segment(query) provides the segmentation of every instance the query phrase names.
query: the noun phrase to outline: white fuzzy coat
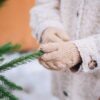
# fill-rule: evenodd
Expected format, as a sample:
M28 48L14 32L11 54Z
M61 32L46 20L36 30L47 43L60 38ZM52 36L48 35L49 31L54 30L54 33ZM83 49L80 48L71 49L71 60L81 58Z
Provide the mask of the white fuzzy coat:
M53 72L53 82L54 94L60 98L60 100L100 100L100 0L37 0L37 6L33 8L32 9L30 13L31 13L31 19L30 24L33 32L39 37L40 35L46 28L50 27L54 27L59 28L65 31L70 36L72 40L77 46L82 58L82 64L78 73L64 72ZM95 62L94 66L94 70L93 68L91 69L88 67Z

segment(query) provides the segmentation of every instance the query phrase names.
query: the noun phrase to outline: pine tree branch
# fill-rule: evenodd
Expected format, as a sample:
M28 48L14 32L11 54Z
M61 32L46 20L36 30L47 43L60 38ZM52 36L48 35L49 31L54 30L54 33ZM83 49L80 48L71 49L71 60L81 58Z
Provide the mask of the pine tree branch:
M25 56L20 57L11 61L0 66L0 72L2 72L10 69L22 64L28 62L28 61L36 59L40 57L44 54L42 51L36 51L35 53L29 54Z
M18 50L18 49L22 47L18 44L14 45L10 44L12 43L8 43L2 46L0 46L0 56L1 56L6 53L8 53L12 51Z
M10 90L22 90L22 88L21 87L16 85L15 83L11 82L4 77L5 76L0 75L0 85L1 83L0 88L0 98L6 100L6 99L9 100L19 100L12 94L11 94ZM34 53L32 53L18 58L11 61L0 66L0 72L2 72L8 70L24 63L28 62L28 61L36 59L40 57L44 54L42 51L37 51ZM11 43L8 43L0 47L0 57L2 57L2 55L9 52L19 48L19 45L17 45L13 46Z
M2 86L3 86L9 90L23 90L22 87L18 86L14 83L6 79L4 76L0 75L0 81L2 82Z
M1 99L5 99L6 98L8 100L18 100L18 98L17 98L12 94L5 89L4 87L0 86L0 97Z

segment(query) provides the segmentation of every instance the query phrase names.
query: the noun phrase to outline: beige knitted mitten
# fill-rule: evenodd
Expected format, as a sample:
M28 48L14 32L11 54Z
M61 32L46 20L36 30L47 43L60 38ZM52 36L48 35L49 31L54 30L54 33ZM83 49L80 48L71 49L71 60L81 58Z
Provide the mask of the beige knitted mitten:
M52 27L47 28L43 33L42 32L41 39L42 41L40 42L45 43L52 43L57 42L68 41L69 39L68 35L62 30L58 28ZM44 66L47 68L55 68L56 71L58 68L53 62L46 62L42 59L39 59L39 62ZM66 66L60 62L58 62L56 63L60 65L58 66Z
M77 48L73 42L61 42L57 43L49 43L41 45L40 49L46 53L41 57L41 60L47 63L48 63L49 66L47 66L45 65L46 68L50 67L49 68L49 69L60 70L67 69L71 68L77 64L81 61L81 58L79 52ZM50 62L50 66L49 64Z
M68 41L69 39L69 38L66 34L65 32L60 29L55 28L51 27L49 28L48 28L43 32L41 37L42 39L42 43L55 42Z

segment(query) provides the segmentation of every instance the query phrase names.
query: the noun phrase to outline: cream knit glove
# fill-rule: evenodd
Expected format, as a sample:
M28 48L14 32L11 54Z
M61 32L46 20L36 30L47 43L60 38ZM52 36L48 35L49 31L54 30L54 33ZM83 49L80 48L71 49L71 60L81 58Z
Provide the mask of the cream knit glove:
M57 42L68 41L69 39L68 35L66 35L66 33L60 29L52 27L47 28L43 33L42 32L41 39L42 41L40 42L45 43L50 43L53 42L51 43ZM58 69L56 65L55 66L54 62L46 62L42 59L39 59L39 62L44 66L47 68L51 68L51 67L55 68L56 71ZM66 66L60 62L55 62L60 66Z
M49 43L41 45L40 49L46 53L40 58L45 62L50 63L52 62L51 66L44 66L47 68L57 70L65 70L69 69L73 67L79 63L81 62L81 58L77 48L73 42L61 42L57 43Z
M66 34L65 32L60 29L55 28L51 27L49 28L48 28L43 32L41 37L42 39L42 43L55 42L68 41L69 39L69 38Z

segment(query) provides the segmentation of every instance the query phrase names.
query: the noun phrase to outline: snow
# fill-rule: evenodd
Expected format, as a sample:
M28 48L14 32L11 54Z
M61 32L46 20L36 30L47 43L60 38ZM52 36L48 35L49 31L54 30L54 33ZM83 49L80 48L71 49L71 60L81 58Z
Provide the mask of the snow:
M24 89L24 91L15 91L13 92L18 98L19 96L19 100L58 100L57 98L52 95L51 90L51 76L50 71L47 70L41 65L39 63L36 59L35 61L33 61L23 65L21 65L18 67L8 71L5 73L4 74L7 78L11 80L17 84L23 87ZM15 57L14 55L9 57L7 57L7 61L9 61L9 59L16 58L16 55L19 56L17 55L19 54L15 54Z

